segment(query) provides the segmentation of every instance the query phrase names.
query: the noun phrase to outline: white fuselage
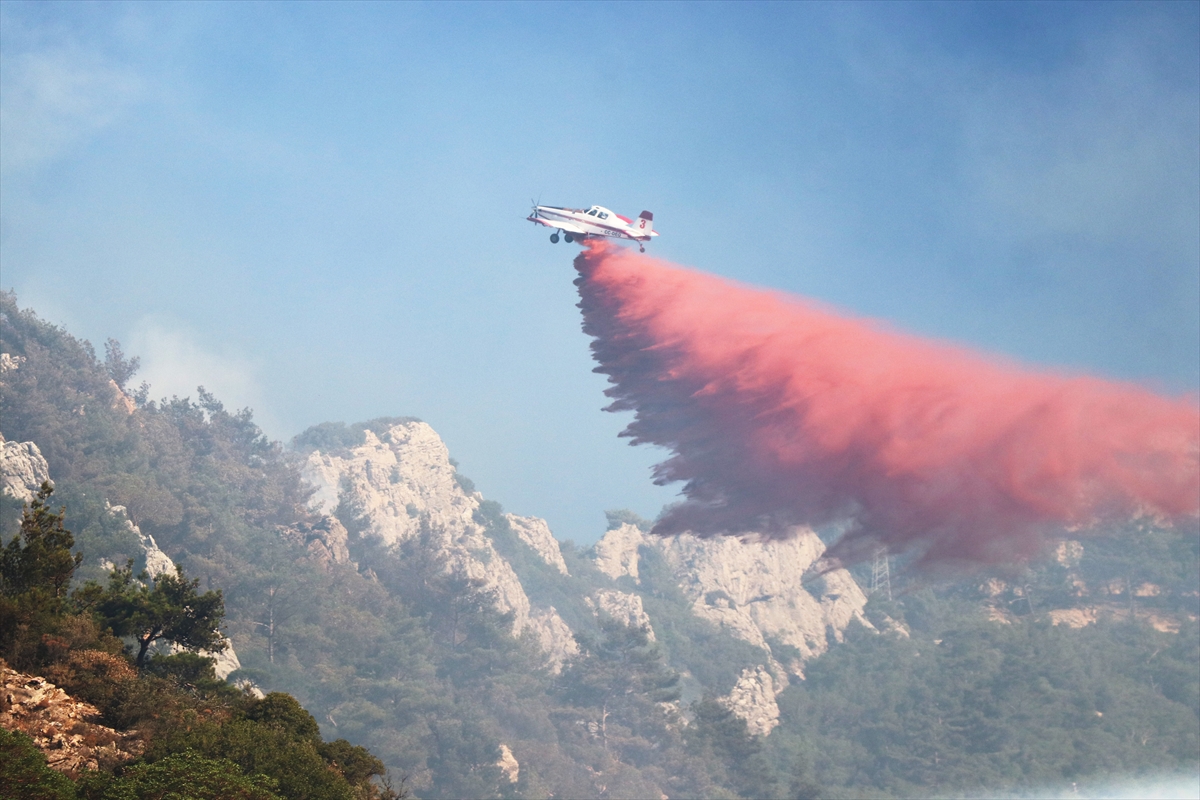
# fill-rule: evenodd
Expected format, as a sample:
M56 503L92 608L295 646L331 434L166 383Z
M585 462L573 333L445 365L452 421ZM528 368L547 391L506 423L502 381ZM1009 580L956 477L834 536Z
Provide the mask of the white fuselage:
M645 216L632 220L599 206L593 206L588 209L573 209L538 205L527 219L532 222L556 229L568 235L568 240L597 236L620 238L643 242L659 235L653 228L652 219Z

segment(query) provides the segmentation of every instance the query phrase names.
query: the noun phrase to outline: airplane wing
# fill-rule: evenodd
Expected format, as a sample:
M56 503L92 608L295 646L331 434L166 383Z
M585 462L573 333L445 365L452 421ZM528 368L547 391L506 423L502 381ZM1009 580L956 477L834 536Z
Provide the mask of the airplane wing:
M590 232L584 227L568 220L549 220L539 217L529 216L528 220L542 225L574 234L585 235Z

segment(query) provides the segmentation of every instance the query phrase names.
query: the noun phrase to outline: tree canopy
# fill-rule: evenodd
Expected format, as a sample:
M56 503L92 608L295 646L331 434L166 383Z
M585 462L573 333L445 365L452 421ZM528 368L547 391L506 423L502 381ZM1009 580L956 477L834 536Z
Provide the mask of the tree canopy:
M131 559L125 567L112 571L107 589L96 595L92 609L117 637L133 637L138 647L135 663L139 671L144 667L148 650L156 641L166 640L188 651L222 651L226 646L220 627L225 612L222 592L216 589L199 595L199 579L187 580L182 565L177 565L175 574L163 573L152 580L144 569L135 579Z

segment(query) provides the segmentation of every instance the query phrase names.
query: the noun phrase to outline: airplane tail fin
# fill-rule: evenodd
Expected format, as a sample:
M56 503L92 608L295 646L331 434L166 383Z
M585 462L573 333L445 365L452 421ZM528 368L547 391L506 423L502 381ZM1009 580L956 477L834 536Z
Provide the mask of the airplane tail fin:
M635 228L639 235L643 234L648 236L653 229L653 214L649 211L643 210L639 216Z

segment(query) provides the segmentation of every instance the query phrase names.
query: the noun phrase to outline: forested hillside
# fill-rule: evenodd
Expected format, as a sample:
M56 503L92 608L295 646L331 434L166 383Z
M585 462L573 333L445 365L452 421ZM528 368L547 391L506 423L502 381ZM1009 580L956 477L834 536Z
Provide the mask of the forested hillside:
M784 609L770 596L741 599L679 580L696 552L648 545L632 514L611 513L609 544L588 550L564 542L549 555L530 518L514 517L457 473L438 497L408 500L401 436L420 431L410 418L315 426L286 447L263 436L249 410L231 411L201 388L194 398L153 398L153 387L132 388L138 363L110 341L101 360L90 345L37 318L9 293L0 298L0 431L7 443L33 443L44 458L74 551L84 554L70 586L109 585L113 571L132 559L131 577L146 567L145 535L180 565L199 593L221 591L224 626L243 667L228 677L299 701L279 737L303 740L322 759L338 761L332 747L364 746L390 771L392 785L419 797L903 797L1086 787L1115 776L1200 767L1199 534L1147 520L1063 546L1032 567L950 581L925 578L892 561L891 598L881 591L861 605L871 566L788 600L825 616L772 628L793 638L755 643L736 627L757 608ZM171 729L128 770L132 777L175 768L188 751L237 761L239 737L254 737L264 700L169 672L157 679L185 687L174 720L220 708L204 725ZM0 513L4 545L21 534L22 501L5 495ZM768 684L773 717L762 721L734 702ZM117 658L123 645L101 626L87 646ZM314 464L361 486L318 485L310 478ZM113 700L109 719L118 728L147 724ZM392 518L371 506L387 488ZM374 767L346 773L364 788ZM269 791L296 797L299 790L278 782Z

